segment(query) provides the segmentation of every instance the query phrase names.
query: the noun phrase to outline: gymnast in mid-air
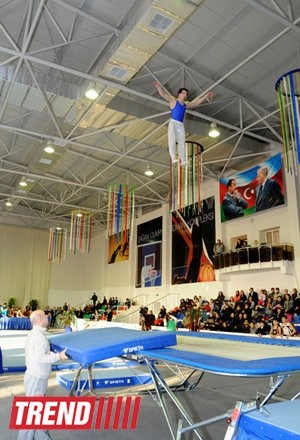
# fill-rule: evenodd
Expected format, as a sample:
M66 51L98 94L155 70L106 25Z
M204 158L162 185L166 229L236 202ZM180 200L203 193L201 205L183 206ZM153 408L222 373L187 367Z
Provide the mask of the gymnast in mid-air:
M169 102L171 110L171 116L168 128L168 146L171 159L173 164L178 162L176 151L176 141L178 145L178 155L180 159L181 166L188 166L187 152L185 146L185 131L183 123L186 109L190 109L198 106L206 100L208 100L214 96L214 92L209 92L202 97L198 97L191 101L187 101L188 95L188 89L184 88L179 88L177 98L169 94L162 86L159 82L154 82L153 84L157 89L160 96L164 99Z

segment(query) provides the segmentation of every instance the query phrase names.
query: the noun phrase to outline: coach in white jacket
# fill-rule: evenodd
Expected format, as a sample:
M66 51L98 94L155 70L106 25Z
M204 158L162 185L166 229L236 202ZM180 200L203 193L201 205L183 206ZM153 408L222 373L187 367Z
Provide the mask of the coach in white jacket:
M66 349L58 353L50 352L50 345L46 334L46 330L48 326L48 319L43 310L37 310L31 313L30 318L32 329L26 338L25 347L25 357L26 369L24 377L24 381L26 396L44 396L46 392L52 364L60 360L67 360ZM51 438L47 431L43 430L19 430L18 440L47 440Z

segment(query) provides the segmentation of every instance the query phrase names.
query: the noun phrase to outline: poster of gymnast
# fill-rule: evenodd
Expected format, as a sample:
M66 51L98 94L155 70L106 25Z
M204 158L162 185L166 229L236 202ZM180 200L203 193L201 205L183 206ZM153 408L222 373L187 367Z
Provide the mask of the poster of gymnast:
M109 237L108 250L108 264L111 264L119 262L126 261L129 259L129 230L127 230L127 233L124 237L123 233L118 235L118 238L116 234Z
M214 197L210 197L202 201L202 209L198 212L198 207L188 206L182 212L176 211L172 213L172 284L178 284L200 282L215 281L215 270L212 262L213 248L215 241L215 201Z
M144 287L161 286L162 274L161 268L162 238L162 216L154 219L137 226L137 264L136 287Z
M283 181L283 172L281 154L279 153L259 164L242 172L236 174L229 177L220 179L219 183L220 195L221 222L244 216L285 204L285 193Z

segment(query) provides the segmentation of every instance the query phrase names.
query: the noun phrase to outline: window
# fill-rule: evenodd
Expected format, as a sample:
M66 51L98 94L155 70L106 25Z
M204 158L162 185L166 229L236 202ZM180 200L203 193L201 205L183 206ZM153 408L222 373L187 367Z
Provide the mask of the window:
M265 231L265 242L268 244L279 244L280 242L280 229L278 228L274 229L268 230Z

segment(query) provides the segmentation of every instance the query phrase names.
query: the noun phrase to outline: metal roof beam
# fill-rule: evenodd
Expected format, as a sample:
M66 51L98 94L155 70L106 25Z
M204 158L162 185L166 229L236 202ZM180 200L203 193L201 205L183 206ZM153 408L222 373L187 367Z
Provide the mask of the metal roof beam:
M300 33L300 28L293 22L283 16L283 15L279 14L266 6L260 3L259 1L255 0L245 0L246 2L254 8L257 9L265 14L270 17L281 23L284 26L290 30L291 30L297 33Z

